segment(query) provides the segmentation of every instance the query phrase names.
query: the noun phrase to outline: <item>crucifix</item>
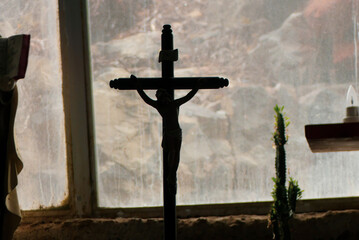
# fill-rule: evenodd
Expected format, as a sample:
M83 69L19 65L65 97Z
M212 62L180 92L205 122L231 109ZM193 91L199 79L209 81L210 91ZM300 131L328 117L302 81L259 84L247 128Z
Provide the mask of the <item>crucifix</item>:
M177 226L176 205L177 171L179 160L182 137L182 133L178 121L179 106L183 104L191 99L196 93L198 89L214 89L226 87L229 83L228 79L216 77L174 77L174 62L178 60L178 50L173 48L173 37L170 25L164 25L161 37L161 50L159 54L159 60L162 64L162 78L138 78L132 75L130 78L119 78L110 81L110 87L121 90L137 90L142 99L148 104L157 109L162 117L163 131L162 147L163 149L163 177L164 211L164 240L177 240ZM186 96L178 99L174 99L174 89L192 89ZM143 90L150 90L156 90L157 101L148 97Z

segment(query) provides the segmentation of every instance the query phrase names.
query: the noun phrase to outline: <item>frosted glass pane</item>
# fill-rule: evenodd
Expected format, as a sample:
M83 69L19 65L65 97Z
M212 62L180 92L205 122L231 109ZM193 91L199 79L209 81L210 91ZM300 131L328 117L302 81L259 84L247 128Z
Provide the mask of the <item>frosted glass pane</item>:
M220 76L230 78L230 88L218 90L201 90L195 98L181 108L180 120L184 135L178 177L178 204L192 204L259 201L270 200L273 184L275 152L271 140L274 123L274 105L283 105L291 123L288 129L289 137L287 152L289 176L296 178L304 192L304 198L359 196L359 154L355 152L315 154L311 153L304 135L304 124L342 122L345 114L345 102L347 89L351 83L358 89L357 52L357 27L358 1L318 1L312 0L290 1L285 0L267 1L240 0L206 1L164 1L160 0L112 1L99 1L91 0L90 5L94 96L95 106L99 205L105 207L125 207L162 205L162 186L161 119L158 113L143 103L135 91L119 91L108 88L108 80L133 74L139 77L160 76L160 64L157 62L162 24L171 24L174 32L174 46L179 49L179 61L175 63L175 76ZM178 91L177 96L184 95L185 91Z
M24 164L24 168L19 177L18 195L21 208L25 210L60 206L68 194L64 122L64 118L62 94L62 83L58 23L58 2L54 0L38 0L34 1L18 0L1 0L0 5L0 34L5 37L22 33L31 34L31 43L28 67L25 79L18 80L19 96L19 101L15 124L16 141L19 153Z

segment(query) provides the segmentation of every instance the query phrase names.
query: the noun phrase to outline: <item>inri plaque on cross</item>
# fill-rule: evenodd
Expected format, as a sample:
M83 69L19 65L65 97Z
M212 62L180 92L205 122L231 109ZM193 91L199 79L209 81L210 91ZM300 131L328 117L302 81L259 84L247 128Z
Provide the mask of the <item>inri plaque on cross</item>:
M164 204L164 240L177 240L177 234L176 197L176 178L179 161L179 154L181 146L182 134L178 121L179 106L183 104L191 99L196 93L198 89L215 89L228 86L229 82L227 79L216 77L174 77L174 61L178 61L178 50L173 48L173 37L170 25L164 25L161 37L161 50L159 56L159 60L162 64L162 78L137 78L133 75L129 78L119 78L110 81L110 87L121 90L137 90L142 99L148 104L158 110L162 118L163 128L163 138L162 142L163 154L163 182ZM186 96L178 99L174 99L174 89L192 89ZM145 94L144 89L148 89L157 90L156 94L157 100L153 100Z

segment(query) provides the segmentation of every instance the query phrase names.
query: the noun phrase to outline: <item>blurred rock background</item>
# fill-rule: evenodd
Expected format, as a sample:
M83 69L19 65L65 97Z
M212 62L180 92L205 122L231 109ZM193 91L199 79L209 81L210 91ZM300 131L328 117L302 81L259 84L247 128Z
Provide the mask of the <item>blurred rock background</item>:
M344 117L346 91L351 83L358 89L357 52L357 30L358 0L299 0L295 1L281 0L166 1L160 0L89 0L95 120L99 203L104 207L154 206L162 204L162 178L161 119L158 113L143 103L135 91L117 91L109 88L108 83L111 79L130 76L147 77L160 76L161 66L158 62L162 25L172 24L175 48L179 48L179 61L175 63L175 76L221 76L231 80L228 88L216 90L201 90L195 98L181 108L180 119L184 134L178 178L178 204L191 204L270 200L274 170L274 152L271 141L274 121L274 105L283 105L291 123L288 129L289 139L287 150L289 175L298 179L305 198L359 196L359 165L357 153L311 154L304 136L304 124L341 122ZM60 206L67 195L66 146L64 124L58 24L55 18L57 1L40 0L32 2L22 0L12 1L0 1L0 9L7 9L0 17L0 34L5 37L20 33L31 33L31 48L26 79L19 81L20 98L16 127L19 151L26 166L20 176L19 196L23 209L34 209L44 206ZM177 91L177 97L184 95L187 91ZM153 97L155 92L147 91Z
M230 79L230 87L218 90L203 90L190 102L181 108L180 119L184 134L178 178L179 184L179 204L190 204L269 200L274 172L274 153L271 142L274 120L273 108L276 104L285 106L285 111L290 119L288 154L290 176L297 178L306 198L357 195L359 190L348 186L358 182L353 177L356 173L350 170L358 167L355 153L344 153L315 155L311 153L304 137L304 125L314 123L341 122L344 117L346 91L350 84L357 85L357 72L356 31L353 20L358 12L357 1L341 0L327 1L309 0L293 1L277 0L197 1L127 0L90 0L90 6L94 97L95 105L100 205L105 206L136 206L161 205L162 172L160 143L161 137L161 120L159 114L142 102L135 91L116 91L108 87L109 80L134 74L140 77L161 76L158 55L162 25L171 23L174 35L174 46L179 49L179 61L175 63L175 76L221 76ZM335 166L345 163L341 172ZM186 93L178 90L180 96Z

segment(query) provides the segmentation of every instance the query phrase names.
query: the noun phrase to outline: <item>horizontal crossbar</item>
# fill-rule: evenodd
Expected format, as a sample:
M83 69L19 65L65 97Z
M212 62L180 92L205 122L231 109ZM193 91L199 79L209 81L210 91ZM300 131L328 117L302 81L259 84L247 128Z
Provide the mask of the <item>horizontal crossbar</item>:
M154 90L163 88L164 89L192 89L197 87L200 89L216 89L226 87L229 85L229 80L224 78L216 77L177 77L173 78L137 78L142 89L149 90ZM119 78L117 79L111 80L109 84L111 88L122 90L137 90L136 83L133 79L129 78ZM200 82L198 85L198 80Z

